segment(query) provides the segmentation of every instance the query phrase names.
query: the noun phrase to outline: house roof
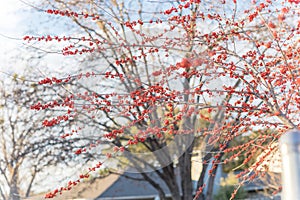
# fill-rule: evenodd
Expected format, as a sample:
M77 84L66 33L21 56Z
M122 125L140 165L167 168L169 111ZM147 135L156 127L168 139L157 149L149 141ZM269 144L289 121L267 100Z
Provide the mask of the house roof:
M77 200L81 199L90 200L94 199L97 200L113 200L140 199L152 199L160 195L155 188L148 182L144 180L142 175L139 173L135 173L123 172L119 175L115 174L111 174L106 177L102 178L96 178L90 181L82 182L74 187L69 191L65 191L60 195L58 194L53 200L71 200L69 199ZM162 188L168 198L172 196L167 186L164 181L159 177L155 171L145 173L153 180ZM44 199L45 194L40 194L26 199L29 200L37 200ZM180 186L180 176L178 176L179 171L177 168L175 171L175 177L177 180L177 182ZM196 183L194 180L193 183L194 187L196 187Z
M143 179L142 175L138 173L131 173L125 172L124 174L118 177L118 178L109 188L96 198L96 200L117 199L142 199L153 198L159 195L156 189L148 182L144 180L137 180L139 179ZM161 178L154 172L150 172L146 174L149 176L159 184L167 196L171 196L170 192L167 186Z
M90 181L82 182L74 187L69 191L65 191L60 195L59 193L55 198L54 196L53 200L71 200L69 199L77 200L81 199L82 200L92 200L96 198L114 183L119 177L119 175L111 174L110 175L103 178L96 178ZM25 199L26 200L40 200L44 199L45 194L41 194L39 195L35 195Z

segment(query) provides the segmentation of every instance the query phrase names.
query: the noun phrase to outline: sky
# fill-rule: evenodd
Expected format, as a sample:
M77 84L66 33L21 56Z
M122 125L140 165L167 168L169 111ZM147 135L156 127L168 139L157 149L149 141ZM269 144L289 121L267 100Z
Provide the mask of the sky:
M21 59L17 59L12 62L12 57L16 56L16 53L22 48L23 44L22 38L23 38L25 32L28 27L24 22L26 21L25 12L30 10L29 6L25 4L18 0L0 0L0 48L0 71L7 73L13 73L13 71L17 71L17 66L22 66ZM2 77L4 73L0 73L0 77Z
M8 36L13 37L17 36L17 32L16 30L21 20L21 16L17 14L17 10L21 8L22 6L18 0L12 0L8 1L4 0L0 0L0 35L0 46L3 48L0 48L1 56L0 58L2 58L4 52L5 53L9 49L15 45L15 41L11 40L3 36ZM5 63L1 62L2 66Z
M24 74L24 70L30 67L33 68L34 73L37 73L42 79L50 71L54 73L61 73L67 64L65 63L70 63L71 58L63 57L62 55L54 54L46 54L42 59L36 60L31 59L31 56L37 56L36 49L25 49L31 45L37 46L40 45L42 49L49 49L49 47L42 43L40 44L27 43L21 39L26 35L34 36L41 35L67 35L66 19L60 18L58 21L53 15L51 16L45 13L32 8L30 5L30 0L0 0L0 68L0 79L8 74L12 75L15 73L20 74ZM62 74L66 75L66 71ZM39 64L33 64L34 62Z
M0 29L2 34L12 33L16 33L15 32L21 20L21 16L22 17L17 11L20 9L28 7L18 0L8 0L10 1L4 0L0 0Z

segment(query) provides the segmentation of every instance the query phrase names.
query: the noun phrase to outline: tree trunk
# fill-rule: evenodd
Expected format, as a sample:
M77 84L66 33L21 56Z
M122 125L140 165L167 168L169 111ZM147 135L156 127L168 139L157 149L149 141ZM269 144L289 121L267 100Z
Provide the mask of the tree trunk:
M180 173L181 181L182 195L182 199L184 200L189 199L193 199L193 186L191 176L191 159L193 147L193 143L187 150L180 158Z
M204 183L205 175L208 167L208 163L204 162L207 161L208 161L212 158L212 154L211 153L207 153L202 160L202 170L199 178L198 181L197 185L197 189L201 187L203 187ZM197 200L206 200L205 196L206 195L202 192L199 196Z
M173 187L172 186L168 188L172 191L169 192L171 192L172 200L181 200L181 196L179 191L178 188L179 190L178 186L176 187L177 186Z
M212 174L211 176L210 174L209 181L207 187L206 200L213 200L213 189L215 178L216 170L217 172L218 165L215 166L217 167L213 169Z
M145 180L149 182L158 192L159 194L160 200L166 200L166 196L164 191L163 190L160 185L155 182L145 173L141 173L141 174Z
M14 167L10 167L9 170L11 174L11 178L9 186L10 187L9 190L9 194L8 199L11 200L20 200L20 191L18 183L19 173L18 175L18 170L19 168L18 167L12 168Z
M12 200L20 200L20 193L18 185L15 179L15 177L13 181L12 179L12 182L10 186L9 199Z
M12 185L11 187L10 185L10 190L9 199L14 200L20 200L20 196L18 187L16 185Z
M197 185L197 189L203 186L204 184L204 180L208 165L203 163L202 164L202 169ZM205 200L205 196L203 192L202 192L199 196L197 200Z
M163 168L164 174L163 172L164 177L164 181L168 187L169 189L173 200L181 200L181 196L180 191L176 177L175 172L176 169L171 165L167 166L168 167Z

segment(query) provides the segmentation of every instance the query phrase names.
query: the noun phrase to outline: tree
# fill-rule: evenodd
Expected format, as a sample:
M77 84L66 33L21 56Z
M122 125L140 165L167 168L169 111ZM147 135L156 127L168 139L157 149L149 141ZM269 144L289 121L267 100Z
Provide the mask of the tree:
M45 134L45 129L40 123L43 117L49 116L49 112L45 111L37 113L30 109L32 101L43 101L36 93L44 89L32 81L26 81L24 77L15 74L10 78L4 77L0 84L0 135L1 139L0 142L1 146L0 155L0 181L1 179L0 189L1 199L11 199L16 200L31 195L32 190L35 185L37 177L41 176L43 171L47 170L52 166L59 164L70 164L70 152L75 148L83 147L75 141L71 143L59 137L61 129L47 130L49 134ZM49 93L44 91L44 98L48 95L52 96L55 93ZM31 78L28 74L27 79Z
M230 162L237 156L241 154L249 155L242 163L248 163L248 157L254 156L257 148L268 148L270 155L275 149L272 144L288 129L299 128L299 88L300 82L298 66L299 60L299 23L294 20L297 16L298 1L287 0L280 3L276 1L242 3L234 0L210 2L194 0L186 1L165 2L121 1L100 2L94 1L81 5L82 13L76 5L57 1L51 2L54 9L48 9L47 13L70 18L82 29L81 36L74 37L66 36L25 36L24 40L30 42L36 40L41 42L67 42L61 53L65 56L87 55L85 64L90 71L67 77L48 77L38 82L45 85L49 84L56 88L74 79L79 82L78 91L69 91L70 95L66 98L74 107L69 106L66 102L55 104L54 107L65 108L65 114L43 121L44 126L59 126L62 121L74 120L84 117L88 119L86 126L96 124L100 131L95 136L99 138L92 144L97 146L104 140L110 141L115 145L114 152L106 154L108 160L123 153L137 169L159 192L162 199L166 196L159 186L144 172L150 168L155 171L166 183L172 194L173 199L192 199L191 162L195 136L200 141L205 153L202 170L198 183L198 190L194 199L200 198L204 186L208 187L207 199L211 199L214 176L210 176L209 183L205 183L204 176L206 171L213 175L224 154L239 150L223 162ZM258 135L245 143L232 146L231 141L235 138L256 130L270 130L269 134ZM259 176L257 169L260 163L258 162L241 172L244 181L255 177L249 173ZM179 155L178 160L181 182L176 184L173 154ZM147 151L147 160L142 159L146 155L131 152L137 144L142 144ZM213 162L213 168L207 169L206 162ZM65 188L47 194L52 197ZM208 121L208 126L199 125L201 120ZM88 84L85 80L93 80L94 84ZM90 172L101 166L101 161ZM156 6L160 6L162 12L157 12ZM76 151L78 155L83 153L84 149ZM146 162L156 160L158 164ZM80 175L78 181L86 175ZM209 117L202 113L210 113Z

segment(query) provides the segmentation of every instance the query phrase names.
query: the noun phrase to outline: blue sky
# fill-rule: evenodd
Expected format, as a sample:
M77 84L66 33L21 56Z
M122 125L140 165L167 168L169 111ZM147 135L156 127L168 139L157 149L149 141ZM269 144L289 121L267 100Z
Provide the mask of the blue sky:
M27 45L32 45L46 49L50 48L44 44L27 43L21 39L26 35L36 36L45 35L58 35L67 34L66 19L61 18L57 20L57 16L52 16L37 10L19 0L0 0L0 66L0 71L11 74L15 73L22 74L23 70L29 66L36 68L36 72L51 69L53 72L57 70L61 72L61 66L64 61L70 59L57 54L49 54L39 60L40 64L36 65L33 64L29 57L35 54L31 49L26 49ZM30 4L30 0L25 0L25 2ZM0 73L0 77L3 77L3 73Z

